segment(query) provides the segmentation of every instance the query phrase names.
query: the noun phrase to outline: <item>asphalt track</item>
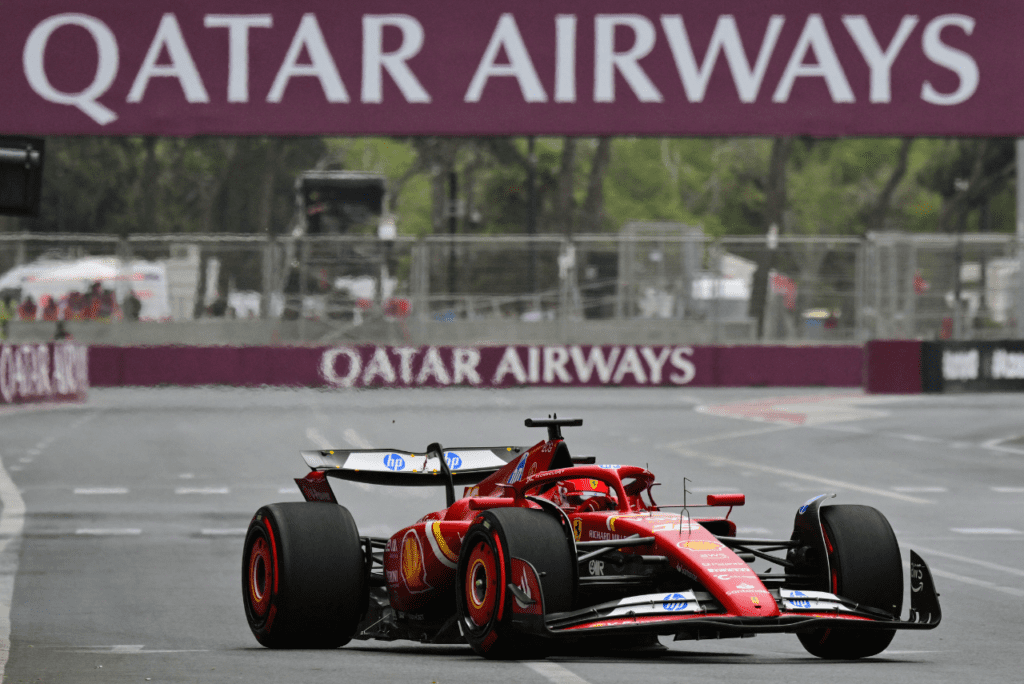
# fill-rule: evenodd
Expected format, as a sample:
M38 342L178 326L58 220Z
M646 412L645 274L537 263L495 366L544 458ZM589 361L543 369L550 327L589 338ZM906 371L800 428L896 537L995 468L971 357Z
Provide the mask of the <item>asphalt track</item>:
M0 499L0 660L6 660L6 682L509 682L536 684L705 681L728 682L1020 682L1024 590L1024 395L869 397L850 391L761 389L441 390L343 392L215 389L93 390L85 405L0 410ZM243 617L239 576L242 534L254 510L264 503L302 499L290 479L305 474L298 449L322 446L422 449L433 440L448 446L534 443L543 433L523 427L523 418L551 413L585 418L584 428L565 430L571 451L604 462L646 464L659 476L661 503L680 498L684 475L696 496L712 491L744 491L749 504L732 512L742 535L788 535L797 506L820 492L837 492L837 502L871 504L886 513L903 545L915 548L929 561L942 596L944 622L936 631L901 633L881 656L855 663L828 663L808 656L792 634L737 640L666 643L668 650L657 656L556 657L545 661L490 663L459 646L428 646L407 642L355 642L340 650L277 652L258 647ZM403 490L338 483L334 489L365 533L385 535L444 503L442 490Z

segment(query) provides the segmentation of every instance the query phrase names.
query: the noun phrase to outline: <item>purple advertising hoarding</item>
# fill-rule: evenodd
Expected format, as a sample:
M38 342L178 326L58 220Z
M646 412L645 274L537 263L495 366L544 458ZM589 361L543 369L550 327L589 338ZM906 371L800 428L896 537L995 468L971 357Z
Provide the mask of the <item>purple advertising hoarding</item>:
M511 0L497 4L472 0L150 0L17 0L3 3L4 19L0 28L0 133L51 134L494 135L523 134L608 135L1024 135L1024 89L1018 85L1016 65L1024 64L1024 4L1017 0L832 0L722 0L718 2L595 0Z
M89 360L90 383L95 386L221 385L360 388L385 387L399 388L456 386L490 388L526 386L617 386L635 387L794 386L859 387L862 382L862 348L854 345L806 346L713 346L699 347L664 345L524 345L465 347L421 346L348 345L333 347L90 347Z

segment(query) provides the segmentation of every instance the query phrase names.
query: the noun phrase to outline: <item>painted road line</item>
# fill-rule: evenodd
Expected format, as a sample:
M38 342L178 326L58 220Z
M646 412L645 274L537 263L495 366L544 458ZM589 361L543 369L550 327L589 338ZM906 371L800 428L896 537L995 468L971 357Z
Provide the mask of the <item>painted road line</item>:
M951 531L961 534L972 535L1017 535L1022 533L1017 530L1009 528L950 528Z
M0 512L0 682L6 679L5 669L10 655L11 641L11 623L10 618L15 576L18 570L20 545L24 526L25 512L25 505L18 489L0 460L0 502L3 508Z
M522 662L523 665L554 684L589 684L589 682L566 668L554 662L548 661L539 661L537 662Z
M205 528L201 530L201 536L245 536L247 533L247 528Z
M335 446L329 442L323 434L313 427L307 427L306 434L307 438L317 447L321 449L331 449Z
M998 486L994 486L990 488L993 492L1000 493L1024 493L1024 487Z
M159 654L209 652L207 649L145 649L145 645L111 645L109 646L84 646L79 648L67 649L59 649L66 652L101 654L136 655Z
M684 447L683 443L669 446L682 456L699 459L714 463L764 472L788 478L814 482L821 485L851 491L855 491L917 504L933 504L931 500L878 488L865 486L830 478L826 478L772 466L699 452Z
M794 429L794 426L788 425L775 425L770 427L761 427L748 430L734 431L726 433L719 433L699 438L685 440L668 445L668 448L673 449L679 446L689 446L724 440L736 439L753 436Z
M175 489L175 495L225 495L230 493L229 487L201 487L197 488L189 487L179 487Z
M141 534L141 529L137 528L80 528L75 531L75 535L94 536L137 536Z
M935 486L898 486L890 488L894 491L902 493L944 493L948 491L947 487Z
M901 543L900 546L931 556L935 556L949 559L1014 575L1024 577L1024 570L977 559L957 555L938 550L922 547L918 545Z
M953 573L939 569L930 568L930 572L935 576L999 592L1020 597L1024 597L1024 590L1012 587L1007 587L996 585L995 583Z
M1022 439L1022 435L1010 435L1010 436L992 439L981 444L982 448L994 451L1019 455L1024 455L1024 450L1007 446L1003 446L1005 442L1018 440Z
M74 488L74 494L79 495L123 495L128 493L128 489L123 487L93 487L89 488L85 487Z
M347 428L343 434L345 440L352 446L358 449L373 449L376 447L360 435L353 428Z

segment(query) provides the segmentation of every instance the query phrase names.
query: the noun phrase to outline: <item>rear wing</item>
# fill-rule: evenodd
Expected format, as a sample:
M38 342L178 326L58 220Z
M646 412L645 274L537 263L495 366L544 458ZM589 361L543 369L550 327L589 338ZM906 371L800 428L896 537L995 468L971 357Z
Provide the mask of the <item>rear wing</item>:
M322 472L328 476L351 481L373 484L399 486L443 486L447 483L436 456L392 449L362 450L348 450L335 449L301 451L302 458L311 470ZM497 447L460 447L443 449L445 460L452 474L452 480L454 485L473 485L499 470L526 451L529 447L501 446Z

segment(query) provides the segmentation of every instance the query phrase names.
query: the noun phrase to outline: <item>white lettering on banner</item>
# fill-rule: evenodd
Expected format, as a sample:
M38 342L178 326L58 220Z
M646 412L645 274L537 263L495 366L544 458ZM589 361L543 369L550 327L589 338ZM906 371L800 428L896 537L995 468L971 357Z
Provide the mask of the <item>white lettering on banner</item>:
M361 359L359 354L356 350L342 347L328 350L323 355L321 361L321 374L328 383L344 387L352 387L361 370ZM336 363L340 356L348 357L348 373L342 377L337 374Z
M870 86L869 101L873 103L887 103L891 101L891 68L897 56L909 38L918 21L918 16L908 15L903 17L899 26L887 49L883 52L865 15L850 15L841 18L869 67L870 71Z
M385 347L375 347L374 353L372 357L365 367L361 380L363 385L370 385L378 374L387 384L393 384L396 379L395 373L389 358Z
M942 362L943 376L944 380L975 380L979 376L980 356L977 348L972 350L959 352L947 350L943 352Z
M820 77L824 79L832 100L838 103L850 103L856 100L847 80L826 29L822 16L818 14L811 14L806 23L774 94L772 100L777 103L788 102L796 77ZM808 50L813 50L817 61L812 64L804 63Z
M523 99L527 102L547 102L547 96L536 71L513 14L506 13L501 16L482 57L464 98L465 102L479 102L488 79L492 76L510 76L517 79ZM505 65L494 64L503 48L509 63Z
M173 13L166 13L162 18L152 42L127 97L127 103L141 103L150 79L154 77L166 77L177 78L187 101L191 103L209 103L209 97L190 52L186 44L176 17ZM168 66L157 64L165 49L171 62Z
M588 383L595 369L600 382L605 385L610 381L613 370L621 351L621 347L613 347L610 351L610 359L606 359L602 349L598 346L592 346L586 359L584 359L581 347L575 345L569 349L580 383Z
M21 400L39 400L71 398L81 394L88 388L87 350L74 344L52 344L52 364L51 359L51 346L46 344L32 345L3 345L0 349L0 403L9 403Z
M267 103L281 103L289 81L294 77L317 77L328 103L348 103L349 98L333 58L328 48L315 14L306 12L302 17L285 58L275 78L267 97ZM309 56L310 64L298 64L304 48Z
M571 103L576 101L576 39L577 19L576 15L556 15L556 56L554 101L561 103Z
M723 15L719 17L699 71L695 56L681 15L663 15L661 19L662 27L667 39L688 100L692 102L702 102L719 54L724 52L735 86L741 102L750 103L755 101L785 20L782 15L774 15L770 18L754 68L749 65L734 15Z
M534 384L539 383L541 375L540 372L540 349L532 346L527 348L528 362L528 366L529 370L528 375L529 383Z
M209 14L204 17L204 26L208 28L227 28L229 32L229 52L227 102L244 103L249 101L249 36L251 28L272 28L273 22L272 15L267 14L251 15L229 15Z
M660 353L656 355L651 347L644 346L640 351L650 370L650 381L652 385L661 385L662 369L668 358L671 352L671 348L667 347L663 347Z
M798 78L822 78L832 102L843 105L857 100L846 74L861 65L841 62L829 31L847 31L858 51L843 53L846 61L862 59L870 74L866 102L889 105L900 94L893 92L893 73L921 24L920 54L931 64L953 73L957 85L937 86L923 75L909 85L921 102L944 107L962 104L976 95L980 81L979 63L967 50L951 46L949 39L974 36L976 18L963 14L942 14L925 21L914 13L902 16L891 38L883 45L868 15L771 15L764 24L740 14L717 14L710 37L678 13L649 17L639 13L593 14L592 33L593 103L613 103L621 99L616 83L628 86L626 98L648 104L665 102L662 90L678 77L687 102L704 103L715 72L731 80L739 103L758 102L768 73L781 74L772 92L771 102L789 103ZM364 14L357 17L362 35L347 37L352 20L339 11L323 11L325 25L312 11L302 15L276 73L252 74L254 69L268 66L250 60L250 43L268 31L286 31L272 14L201 14L203 31L181 24L176 13L163 13L156 27L132 26L133 31L152 30L152 37L141 63L127 66L135 72L125 102L144 103L152 78L176 78L187 104L211 103L200 67L221 73L210 60L226 60L227 90L213 89L226 103L249 103L252 78L273 79L264 101L282 103L292 78L317 78L327 104L351 102L338 68L341 52L332 52L323 32L335 42L359 40L360 104L382 104L386 73L406 103L431 104L435 101L412 67L418 57L426 71L438 71L423 54L429 43L453 42L464 36L427 36L420 18L409 14ZM128 29L83 13L62 13L45 18L31 29L23 47L22 64L28 86L45 102L74 107L103 127L119 119L118 114L101 102L118 80L122 54L113 26L124 32ZM480 103L492 78L515 78L523 103L547 103L549 82L555 103L577 103L580 99L577 83L578 48L592 41L579 39L579 14L554 14L554 45L540 45L536 35L522 33L515 13L505 11L499 18L462 97L464 103ZM97 55L95 71L79 91L55 88L46 64L56 77L66 67L56 59L76 59L91 63L92 53L68 56L48 49L52 37L85 30ZM779 48L786 22L803 24L792 48ZM227 29L228 51L211 49L223 29ZM385 37L397 35L397 47L385 51ZM180 21L195 21L199 18L183 14ZM655 50L662 39L669 50ZM700 56L693 47L707 43ZM535 27L535 17L521 25ZM908 86L907 73L898 82ZM536 67L554 71L539 74Z
M13 369L14 363L14 353L12 347L4 345L0 351L0 394L7 403L12 402L16 395L16 387Z
M385 69L398 87L407 102L429 103L432 99L406 63L422 50L425 38L422 24L413 16L402 14L389 15L363 15L363 60L361 101L365 103L381 103L383 99L382 73ZM397 50L385 53L383 49L384 29L387 25L400 30L402 37L401 44Z
M958 88L951 94L940 94L927 79L923 84L920 98L929 103L944 106L960 104L970 98L976 91L980 80L978 65L971 56L942 42L941 33L944 28L951 27L960 28L968 37L973 33L975 22L973 18L964 15L952 14L940 16L930 22L923 32L922 45L925 55L934 63L956 73L960 81Z
M28 36L23 52L23 69L27 80L34 92L48 102L76 107L100 125L106 125L116 120L118 115L97 101L110 89L117 75L119 60L119 50L114 33L105 23L94 17L77 13L66 13L50 17L39 23ZM68 26L75 26L85 29L90 35L95 45L98 59L95 73L90 84L77 93L60 91L53 87L46 73L44 56L50 38L57 29Z
M436 347L428 347L424 356L420 370L416 378L416 385L423 385L430 377L434 377L442 385L451 385L451 378Z
M671 373L669 376L670 381L675 384L684 385L690 383L696 375L696 367L691 360L687 357L693 354L693 347L676 347L671 352L670 359L672 366L681 371L683 374Z
M503 381L505 376L511 373L518 384L527 384L527 378L526 371L515 347L510 346L505 348L504 352L492 379L492 385L500 385Z
M613 377L613 384L620 384L627 374L632 374L638 384L647 384L647 377L640 360L635 347L629 346L624 349L621 361Z
M993 352L991 366L991 375L993 379L1024 379L1024 353L1016 352L1010 352L1004 349L995 349Z
M482 382L477 368L481 360L481 355L479 350L474 348L457 348L453 350L453 358L452 363L453 367L452 378L452 384L459 384L463 382L467 382L472 385L480 385Z
M545 383L554 383L556 375L559 382L568 384L572 382L572 377L565 367L566 364L569 360L569 351L563 346L545 346L543 352L544 356L543 361L544 366L543 379Z
M399 374L402 382L407 385L412 384L412 366L413 358L417 351L415 347L401 347L392 349L399 355Z
M656 40L655 30L652 22L644 16L635 14L595 15L595 75L594 102L615 102L615 71L619 72L640 102L663 102L663 96L637 62L652 51ZM634 35L634 44L625 52L615 52L615 36L617 27L625 27L631 29Z

